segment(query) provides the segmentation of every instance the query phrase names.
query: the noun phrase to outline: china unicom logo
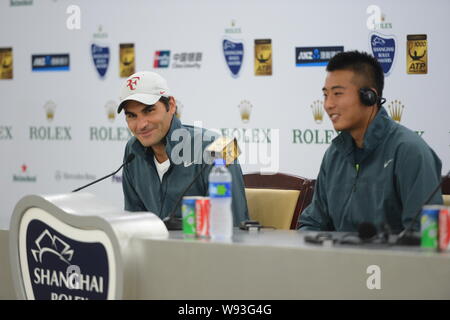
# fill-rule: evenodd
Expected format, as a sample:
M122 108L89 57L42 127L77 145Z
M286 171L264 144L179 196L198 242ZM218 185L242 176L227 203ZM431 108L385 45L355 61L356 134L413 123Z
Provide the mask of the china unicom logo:
M53 235L46 229L44 231L35 241L36 247L39 249L31 249L34 258L36 262L42 263L43 257L45 253L53 254L59 257L63 261L69 265L71 264L70 262L72 259L74 252L69 245L58 237Z

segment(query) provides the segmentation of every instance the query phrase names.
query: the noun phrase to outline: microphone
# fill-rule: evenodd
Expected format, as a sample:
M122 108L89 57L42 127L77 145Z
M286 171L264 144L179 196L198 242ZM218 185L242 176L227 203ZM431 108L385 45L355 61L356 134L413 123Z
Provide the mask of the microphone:
M207 153L211 159L224 158L226 165L233 163L235 159L237 159L240 154L240 150L238 146L236 138L231 138L220 136L211 143L206 148ZM182 230L182 218L178 217L174 217L180 204L182 199L191 187L206 168L210 168L214 164L213 160L212 162L203 166L184 190L178 198L175 205L173 209L169 215L163 219L167 229L172 231L175 230Z
M72 192L76 192L81 190L85 188L103 180L117 173L120 169L127 164L128 164L134 160L135 156L132 152L131 154L129 154L125 161L117 170L112 173L105 176L92 182L88 184L78 188L72 191Z
M377 234L377 230L373 223L369 222L363 222L359 224L358 229L358 234L359 238L363 241L368 241L374 238Z
M411 245L416 246L420 245L420 235L415 234L411 231L422 211L423 206L427 204L430 201L440 188L445 179L450 176L450 170L441 180L440 182L429 196L422 206L419 209L412 220L409 226L402 231L399 235L396 241L396 244L405 245Z

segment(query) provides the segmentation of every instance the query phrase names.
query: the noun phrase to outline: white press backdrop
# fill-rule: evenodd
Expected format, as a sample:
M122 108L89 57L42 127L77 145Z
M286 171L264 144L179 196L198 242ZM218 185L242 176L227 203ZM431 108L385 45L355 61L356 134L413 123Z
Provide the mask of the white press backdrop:
M444 0L373 1L355 0L288 1L238 0L221 1L143 0L124 1L114 0L0 0L0 48L13 48L13 79L0 79L0 150L0 227L7 227L14 205L25 194L64 193L113 171L121 164L126 139L125 122L122 114L110 119L107 114L109 108L118 102L119 88L124 79L119 77L119 44L134 43L136 70L152 70L164 75L180 105L181 120L189 125L198 122L209 128L230 128L227 132L236 135L244 152L241 159L244 172L266 169L315 178L329 141L335 134L326 115L321 123L315 122L311 106L322 99L321 91L325 76L324 67L296 67L295 47L344 46L344 50L356 49L370 52L368 21L374 15L366 9L374 4L381 9L381 25L377 26L377 33L395 38L396 44L394 63L385 85L386 106L395 104L403 106L400 123L420 133L443 160L443 172L450 170L450 114L447 96L450 82L450 65L449 61L450 1ZM406 73L406 37L411 34L426 34L428 43L428 74L412 75ZM32 54L62 54L70 54L70 71L32 72L31 61ZM254 39L272 39L272 75L256 76L254 70ZM224 58L222 43L225 36L244 43L243 63L238 77L232 77ZM87 189L119 206L123 205L120 175ZM110 47L110 58L106 75L101 79L93 63L90 48L96 34L95 42ZM199 67L173 68L175 54L200 53ZM155 51L171 51L169 68L154 68ZM71 4L80 9L80 28L70 29L66 25L73 11L66 13ZM247 103L252 105L249 123L242 122L238 106ZM51 103L54 115L52 120L46 116ZM32 130L40 131L41 139L31 135ZM267 164L266 153L272 162Z

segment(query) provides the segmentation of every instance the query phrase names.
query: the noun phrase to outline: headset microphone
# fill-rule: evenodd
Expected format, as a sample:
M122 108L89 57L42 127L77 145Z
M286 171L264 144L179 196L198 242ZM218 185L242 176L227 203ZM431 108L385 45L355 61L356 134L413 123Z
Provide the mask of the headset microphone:
M361 103L366 106L372 106L378 103L380 99L379 99L377 94L373 89L369 88L360 88L359 93Z

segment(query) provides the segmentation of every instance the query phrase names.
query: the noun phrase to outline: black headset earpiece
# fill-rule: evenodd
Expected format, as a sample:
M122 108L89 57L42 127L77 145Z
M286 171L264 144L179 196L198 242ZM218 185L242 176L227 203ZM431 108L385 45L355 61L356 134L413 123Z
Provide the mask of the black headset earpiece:
M373 89L369 88L360 88L359 92L360 98L361 103L366 106L372 106L378 103L379 99L377 94Z

